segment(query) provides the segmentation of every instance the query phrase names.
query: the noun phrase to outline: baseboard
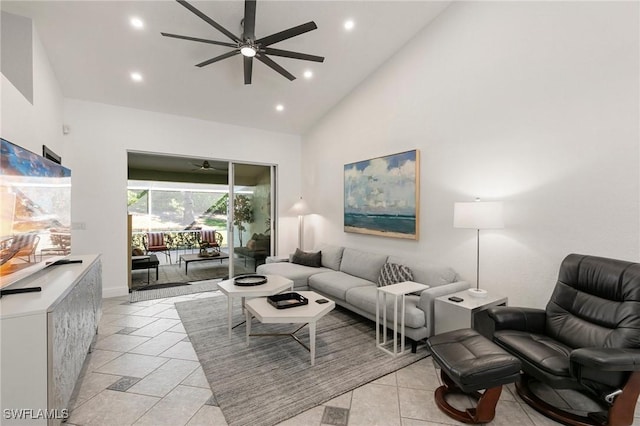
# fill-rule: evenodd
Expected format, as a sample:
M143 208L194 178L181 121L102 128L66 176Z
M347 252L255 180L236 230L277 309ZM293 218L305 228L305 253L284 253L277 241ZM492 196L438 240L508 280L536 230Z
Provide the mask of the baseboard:
M125 296L129 294L128 290L125 286L125 288L103 288L102 293L102 297L105 298L110 298L114 297Z

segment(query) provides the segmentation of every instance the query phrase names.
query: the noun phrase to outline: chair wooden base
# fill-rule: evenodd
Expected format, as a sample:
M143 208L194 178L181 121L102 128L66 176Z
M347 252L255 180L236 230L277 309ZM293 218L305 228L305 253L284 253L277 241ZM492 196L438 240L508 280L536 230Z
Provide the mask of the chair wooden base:
M617 396L608 411L588 413L585 417L563 410L548 403L540 398L532 392L529 386L530 376L523 374L520 379L516 382L516 389L520 397L530 406L545 416L563 424L573 426L629 426L633 424L634 418L634 412L640 389L640 372L633 372L629 378L621 394Z
M495 416L495 408L500 396L502 390L502 386L487 389L482 393L478 392L468 393L463 392L441 369L441 376L443 383L435 392L435 403L440 409L450 417L463 423L474 424L487 423L493 420ZM451 393L463 393L475 398L478 402L475 408L471 408L461 411L450 405L445 399L446 395Z

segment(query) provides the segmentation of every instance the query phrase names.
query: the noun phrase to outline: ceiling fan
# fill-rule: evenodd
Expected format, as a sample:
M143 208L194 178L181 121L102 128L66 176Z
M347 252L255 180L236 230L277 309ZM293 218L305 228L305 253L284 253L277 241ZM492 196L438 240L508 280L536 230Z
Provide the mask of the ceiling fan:
M211 166L209 162L205 159L201 164L197 163L191 163L192 165L197 167L196 169L192 169L192 171L216 171L223 170Z
M244 84L251 84L253 60L254 57L291 81L297 78L266 55L270 55L317 62L324 62L324 57L268 47L274 44L316 29L317 25L312 21L279 32L268 36L256 39L255 34L256 0L245 0L245 5L243 22L243 32L241 36L235 35L193 6L184 0L176 1L200 18L232 40L232 42L224 42L162 32L162 36L234 48L233 50L197 64L196 67L202 67L239 54L243 55L244 67Z

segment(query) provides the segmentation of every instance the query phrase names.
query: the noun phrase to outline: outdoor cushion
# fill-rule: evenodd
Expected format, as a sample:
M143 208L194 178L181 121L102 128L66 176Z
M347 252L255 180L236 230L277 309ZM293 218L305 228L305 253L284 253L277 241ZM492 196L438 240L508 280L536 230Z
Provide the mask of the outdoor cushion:
M356 277L337 271L332 271L324 273L316 274L309 277L309 286L312 290L316 290L322 293L338 300L345 300L346 292L350 289L363 286L369 286L375 289L375 283Z
M340 266L340 270L346 273L369 281L373 283L377 282L378 277L383 266L386 262L388 257L387 255L376 254L348 248L345 248L343 254Z
M269 235L259 234L254 233L251 238L254 242L255 246L256 247L251 250L261 251L259 250L268 251L270 247L270 237Z
M360 287L349 289L346 294L346 302L364 311L372 313L375 317L376 309L376 301L377 287L372 286ZM425 326L425 315L424 311L416 306L419 301L419 296L407 295L405 303L405 327L417 328ZM393 321L393 303L395 299L393 296L387 295L387 321ZM398 299L398 314L400 319L402 302L400 296ZM383 296L380 296L381 308L382 309Z

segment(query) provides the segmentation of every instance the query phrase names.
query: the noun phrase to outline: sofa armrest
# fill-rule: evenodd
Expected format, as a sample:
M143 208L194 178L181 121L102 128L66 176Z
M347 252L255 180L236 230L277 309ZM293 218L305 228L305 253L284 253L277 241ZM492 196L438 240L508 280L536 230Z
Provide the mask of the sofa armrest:
M429 288L421 292L419 301L417 305L419 308L425 312L425 320L429 338L433 335L435 330L434 323L434 302L435 298L445 295L455 293L470 288L470 284L464 280L455 282Z
M285 262L289 262L289 256L268 256L266 259L266 263L274 263Z
M516 307L505 307L500 306L487 308L487 313L494 323L496 331L505 329L531 332L540 334L544 333L546 317L546 311L539 309Z
M630 348L579 348L571 352L570 357L571 370L576 377L580 377L579 373L581 368L584 367L601 371L640 371L640 349Z

